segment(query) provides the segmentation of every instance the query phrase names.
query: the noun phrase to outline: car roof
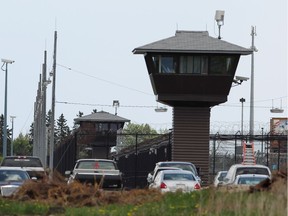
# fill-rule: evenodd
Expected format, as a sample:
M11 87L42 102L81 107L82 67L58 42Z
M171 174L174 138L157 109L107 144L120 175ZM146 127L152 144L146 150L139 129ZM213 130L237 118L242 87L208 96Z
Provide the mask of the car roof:
M25 170L19 167L13 167L3 166L5 167L0 167L0 170L14 170L27 172Z
M268 175L256 174L240 174L242 175L237 175L236 178L246 178L249 177L247 178L252 177L264 177L269 178L269 176Z
M101 161L112 162L116 163L115 162L114 160L104 159L92 159L86 158L88 159L79 159L75 162L88 161Z
M181 168L175 167L157 167L157 170L183 170Z
M237 168L240 167L256 167L265 168L269 168L267 166L259 164L235 164L230 167L233 167Z
M162 161L155 164L158 164L156 165L167 164L183 164L194 165L194 164L190 162L178 161Z
M178 170L165 170L159 171L160 174L160 172L164 174L169 173L174 174L172 173L177 173L190 174L194 175L192 172L180 169Z

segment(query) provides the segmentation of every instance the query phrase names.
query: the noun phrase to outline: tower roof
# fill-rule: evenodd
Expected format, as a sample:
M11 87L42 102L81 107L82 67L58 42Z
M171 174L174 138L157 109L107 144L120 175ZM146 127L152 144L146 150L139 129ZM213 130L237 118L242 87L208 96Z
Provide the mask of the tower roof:
M157 53L203 53L209 54L207 53L228 54L236 54L247 55L252 53L253 51L249 49L221 40L214 38L209 35L208 31L176 31L175 36L160 40L140 47L134 49L133 52L134 54Z

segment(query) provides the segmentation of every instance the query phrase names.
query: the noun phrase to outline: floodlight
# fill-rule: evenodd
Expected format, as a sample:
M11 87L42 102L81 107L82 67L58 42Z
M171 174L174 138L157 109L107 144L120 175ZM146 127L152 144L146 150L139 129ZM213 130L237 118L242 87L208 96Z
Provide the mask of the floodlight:
M220 32L221 26L224 25L224 15L225 11L221 10L216 10L215 16L215 20L217 23L219 31L219 34L218 39L221 39Z

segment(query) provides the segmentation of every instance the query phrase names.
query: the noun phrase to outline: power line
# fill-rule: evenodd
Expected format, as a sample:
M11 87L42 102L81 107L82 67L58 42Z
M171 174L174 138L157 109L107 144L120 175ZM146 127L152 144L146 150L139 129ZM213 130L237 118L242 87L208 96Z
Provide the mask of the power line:
M77 105L92 106L110 107L113 107L113 105L97 104L84 103L72 102L60 101L56 101L56 103L66 104L71 105ZM121 105L121 107L139 108L157 108L157 106L153 106L137 105Z
M57 63L57 65L66 69L69 70L76 72L85 76L86 76L102 81L119 87L128 89L134 91L144 94L149 95L155 96L154 95L146 92L140 91L140 90L125 86L114 82L103 79L86 73L73 69L70 67L65 66Z

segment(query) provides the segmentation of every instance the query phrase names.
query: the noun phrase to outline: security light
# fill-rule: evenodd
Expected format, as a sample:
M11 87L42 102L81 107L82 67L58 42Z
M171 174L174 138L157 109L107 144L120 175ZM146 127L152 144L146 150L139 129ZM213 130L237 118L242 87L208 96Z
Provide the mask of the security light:
M215 16L215 20L217 23L219 31L219 34L218 39L221 39L220 32L221 26L224 25L224 15L225 11L221 10L216 10Z
M8 63L11 64L15 62L14 60L2 59L0 60L4 63Z

